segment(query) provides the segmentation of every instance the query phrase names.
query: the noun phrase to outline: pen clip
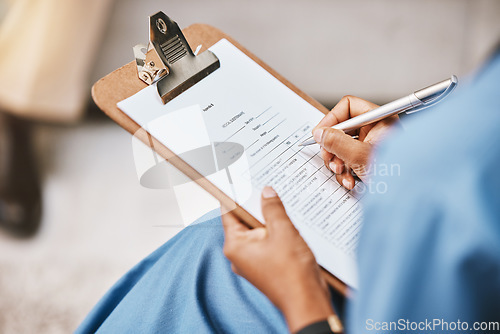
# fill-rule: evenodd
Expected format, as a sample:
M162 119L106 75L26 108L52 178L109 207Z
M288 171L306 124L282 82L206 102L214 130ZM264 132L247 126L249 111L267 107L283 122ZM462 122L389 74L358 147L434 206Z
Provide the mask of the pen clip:
M413 108L408 109L408 110L404 112L408 115L422 110L433 106L445 99L448 95L452 93L452 91L456 88L458 81L457 77L454 74L450 79L450 84L441 94L430 100L426 102L424 102L420 105Z

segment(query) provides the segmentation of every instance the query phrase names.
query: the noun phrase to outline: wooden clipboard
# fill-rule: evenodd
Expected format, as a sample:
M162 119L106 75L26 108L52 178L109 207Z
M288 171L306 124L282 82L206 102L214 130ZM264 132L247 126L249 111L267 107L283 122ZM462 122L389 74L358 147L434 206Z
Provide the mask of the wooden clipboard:
M138 78L136 63L132 61L99 80L92 88L92 96L97 106L113 120L130 133L153 149L175 167L181 171L220 201L222 206L229 207L236 207L232 212L253 228L263 225L218 188L206 179L198 172L148 133L117 107L117 103L135 94L148 86ZM323 113L328 113L328 109L296 87L233 39L214 27L204 24L195 24L181 30L191 46L201 45L200 54L220 40L225 38L280 81L313 106ZM323 268L322 273L328 284L340 293L346 297L348 286Z

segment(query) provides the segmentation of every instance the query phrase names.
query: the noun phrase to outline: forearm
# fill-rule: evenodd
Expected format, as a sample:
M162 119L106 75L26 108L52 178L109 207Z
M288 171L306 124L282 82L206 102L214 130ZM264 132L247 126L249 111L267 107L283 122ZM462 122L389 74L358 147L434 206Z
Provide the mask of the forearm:
M285 317L291 332L294 333L313 323L327 319L330 316L335 314L333 309L328 291L324 288L315 284L303 284L309 281L306 281L294 286L293 291L289 291L287 300L288 301L279 306Z
M333 310L329 307L325 305L313 304L309 303L309 305L305 305L292 311L285 314L285 317L290 330L292 333L296 333L308 326L317 322L324 321L334 314Z

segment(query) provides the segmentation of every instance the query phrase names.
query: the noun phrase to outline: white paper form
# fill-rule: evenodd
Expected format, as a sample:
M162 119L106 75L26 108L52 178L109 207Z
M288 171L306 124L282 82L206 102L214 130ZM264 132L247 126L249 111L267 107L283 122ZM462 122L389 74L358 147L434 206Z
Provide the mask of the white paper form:
M357 288L357 278L355 257L362 216L359 200L363 192L363 183L357 183L354 191L347 191L336 182L335 177L324 165L317 145L299 148L298 143L310 136L312 128L324 115L270 74L224 38L209 49L220 59L221 67L204 79L164 106L154 86L150 86L118 104L119 108L176 154L181 155L186 152L209 146L222 148L231 159L229 164L218 166L218 159L204 155L185 160L257 219L263 222L260 204L261 189L267 185L272 186L280 196L291 219L314 253L319 264L350 286ZM211 167L199 166L200 161ZM230 142L237 146L223 146Z

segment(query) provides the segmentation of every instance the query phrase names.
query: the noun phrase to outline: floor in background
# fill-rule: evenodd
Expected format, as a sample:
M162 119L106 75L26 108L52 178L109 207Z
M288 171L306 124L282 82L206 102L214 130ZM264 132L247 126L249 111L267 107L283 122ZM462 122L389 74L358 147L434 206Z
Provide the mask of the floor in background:
M15 240L0 232L0 333L67 333L73 331L97 301L116 280L135 264L182 229L183 223L173 190L166 189L158 190L146 189L139 184L132 153L131 136L110 121L92 121L76 127L60 127L42 126L37 131L37 142L40 155L43 181L43 219L41 229L36 237L28 240ZM213 205L213 199L198 190L196 194L198 203L205 203L205 210Z

